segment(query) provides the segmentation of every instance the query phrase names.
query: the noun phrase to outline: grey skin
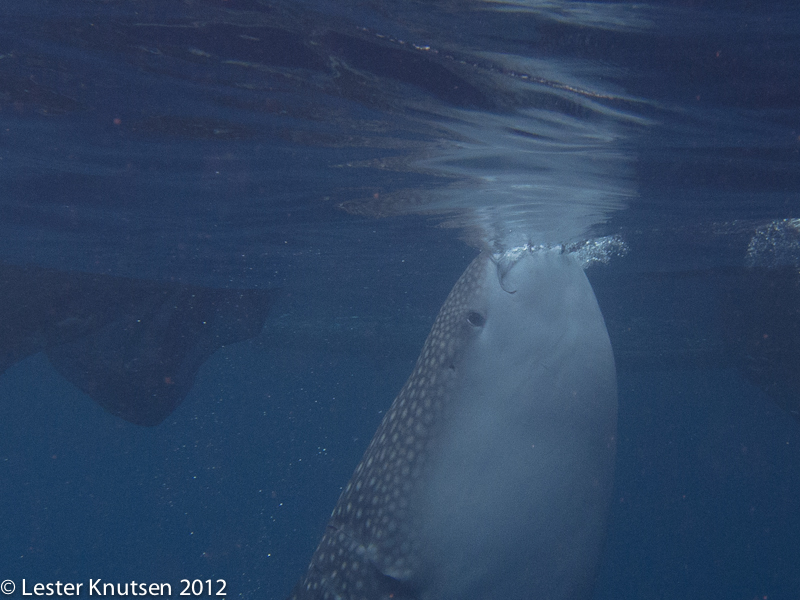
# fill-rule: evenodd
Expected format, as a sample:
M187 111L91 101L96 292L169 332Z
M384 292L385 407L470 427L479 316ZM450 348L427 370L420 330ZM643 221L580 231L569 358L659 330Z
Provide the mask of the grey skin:
M590 597L605 533L614 466L617 402L614 360L603 317L580 264L571 256L555 250L533 252L527 250L497 264L486 252L478 256L459 279L442 307L411 376L392 405L337 504L305 577L297 584L291 598L359 600L580 600Z

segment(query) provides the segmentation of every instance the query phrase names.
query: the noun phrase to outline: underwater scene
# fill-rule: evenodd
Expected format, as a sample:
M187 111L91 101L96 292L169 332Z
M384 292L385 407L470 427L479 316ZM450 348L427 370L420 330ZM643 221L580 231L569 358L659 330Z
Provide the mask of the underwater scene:
M345 0L6 0L0 10L0 592L7 597L197 596L251 599L432 600L799 600L800 574L800 5L791 1Z

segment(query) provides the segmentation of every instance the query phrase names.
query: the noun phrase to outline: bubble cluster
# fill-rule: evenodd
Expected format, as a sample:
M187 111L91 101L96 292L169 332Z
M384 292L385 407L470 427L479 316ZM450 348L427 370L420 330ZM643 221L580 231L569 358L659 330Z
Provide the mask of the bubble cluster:
M745 261L745 265L749 267L779 268L786 267L800 267L800 218L776 220L758 228L749 242Z
M618 258L626 255L628 251L628 247L620 235L614 235L586 240L578 243L572 244L565 248L566 252L575 256L581 266L585 269L595 263L608 264L612 258Z

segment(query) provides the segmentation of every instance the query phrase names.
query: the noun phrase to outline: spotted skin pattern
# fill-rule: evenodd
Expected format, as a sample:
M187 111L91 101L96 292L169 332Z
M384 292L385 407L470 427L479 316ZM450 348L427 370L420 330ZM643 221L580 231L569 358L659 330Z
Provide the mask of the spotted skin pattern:
M313 557L306 576L295 588L291 600L322 599L371 600L417 598L417 593L410 581L414 572L419 571L417 541L412 535L414 520L408 513L409 499L426 466L425 458L434 450L437 424L449 407L454 371L451 367L465 341L469 339L479 319L470 309L470 300L485 278L487 255L481 254L465 271L452 290L441 309L411 375L390 408L335 507L324 535Z
M461 276L442 307L412 373L383 420L337 504L304 578L295 586L291 600L584 600L590 596L603 539L613 476L616 427L616 387L613 356L604 323L592 291L578 262L559 251L527 253L498 264L486 253L479 255Z

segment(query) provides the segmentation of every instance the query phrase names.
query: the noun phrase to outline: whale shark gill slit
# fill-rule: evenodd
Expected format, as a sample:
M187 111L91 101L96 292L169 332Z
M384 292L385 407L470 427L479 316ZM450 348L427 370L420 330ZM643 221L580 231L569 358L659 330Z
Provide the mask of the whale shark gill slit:
M526 252L499 266L487 253L479 255L461 276L442 307L412 373L386 415L339 500L307 572L292 592L292 599L520 600L524 599L579 600L590 596L604 536L613 476L617 404L614 360L603 317L580 264L570 255L555 251Z

